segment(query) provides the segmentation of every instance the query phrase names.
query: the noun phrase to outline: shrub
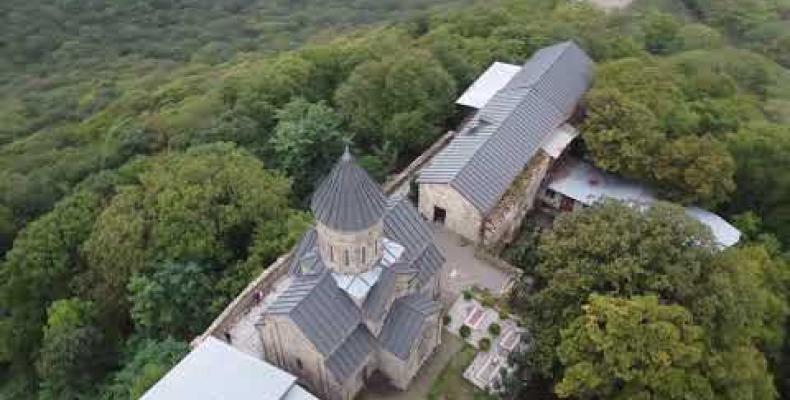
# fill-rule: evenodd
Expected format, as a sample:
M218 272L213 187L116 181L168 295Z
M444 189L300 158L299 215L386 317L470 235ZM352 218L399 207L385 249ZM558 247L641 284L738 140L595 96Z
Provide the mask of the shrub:
M471 300L473 296L471 291L467 290L463 291L463 296L464 300Z
M459 329L459 333L461 337L465 339L469 337L471 333L471 328L468 326L464 324Z
M485 337L480 339L478 343L478 347L480 351L486 351L490 350L491 346L491 341L489 338Z
M482 299L481 303L484 307L491 308L495 305L495 301L492 297L488 296L486 296Z
M493 336L495 337L499 335L501 331L501 329L500 325L496 323L491 323L488 328L488 332Z
M451 322L451 318L450 315L446 314L445 314L442 319L442 322L444 326L446 326Z
M505 320L509 318L509 313L503 310L499 311L499 319L501 320Z

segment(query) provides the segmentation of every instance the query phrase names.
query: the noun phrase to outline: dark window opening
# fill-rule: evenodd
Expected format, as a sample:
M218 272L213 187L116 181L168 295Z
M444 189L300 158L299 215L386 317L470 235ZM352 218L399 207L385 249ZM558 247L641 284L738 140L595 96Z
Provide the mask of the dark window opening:
M301 359L297 358L296 360L297 366L301 371L303 369L303 365Z
M438 207L434 207L434 214L433 221L440 224L444 224L446 220L446 210L442 208Z

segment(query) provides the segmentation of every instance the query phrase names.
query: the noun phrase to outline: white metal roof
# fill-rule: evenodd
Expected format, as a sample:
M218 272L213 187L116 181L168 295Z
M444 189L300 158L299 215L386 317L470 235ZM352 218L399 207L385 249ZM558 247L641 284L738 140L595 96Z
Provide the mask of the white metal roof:
M173 368L147 392L142 396L141 400L178 400L182 399L199 400L253 400L281 400L285 399L316 400L318 399L298 386L294 376L264 361L248 355L213 337L208 337Z
M472 107L478 109L482 108L494 95L497 92L505 86L522 67L515 65L499 62L495 62L457 99L456 104Z
M541 147L548 155L554 159L557 159L563 152L572 140L578 136L578 132L574 127L569 124L563 124L552 132L544 141Z
M591 204L605 198L609 198L639 205L649 205L657 200L652 190L637 183L629 181L612 174L607 173L585 162L570 159L554 173L551 181L548 186L552 190L587 205ZM737 243L740 239L740 231L716 214L696 207L686 207L686 213L710 228L716 240L721 246L728 247Z

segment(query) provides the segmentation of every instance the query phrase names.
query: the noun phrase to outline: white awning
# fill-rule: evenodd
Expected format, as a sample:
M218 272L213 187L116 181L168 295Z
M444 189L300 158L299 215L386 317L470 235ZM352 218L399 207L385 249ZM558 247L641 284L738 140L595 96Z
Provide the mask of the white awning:
M516 73L523 68L520 66L498 62L494 62L463 94L462 96L457 99L456 104L472 107L478 109L482 108L493 96L509 82Z
M542 148L551 158L556 159L561 155L573 139L574 139L578 136L578 132L574 127L569 124L564 124L559 127L547 137L542 144Z

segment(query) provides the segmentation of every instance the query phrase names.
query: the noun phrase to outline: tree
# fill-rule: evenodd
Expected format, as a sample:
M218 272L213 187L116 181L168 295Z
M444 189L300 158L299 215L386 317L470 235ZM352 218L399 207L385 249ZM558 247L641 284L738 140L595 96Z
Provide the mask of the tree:
M646 107L630 99L617 89L603 88L590 91L587 96L588 116L582 129L584 141L596 165L606 170L632 177L642 177L648 174L656 153L665 139L658 126L658 121L652 112Z
M679 207L661 203L644 208L608 201L583 210L559 217L552 231L542 237L539 248L539 262L535 279L535 292L530 296L514 296L515 300L527 298L524 315L535 341L529 356L529 367L546 379L558 381L567 370L555 351L561 343L561 327L567 327L579 317L591 295L600 295L627 300L637 296L655 296L661 305L681 307L691 313L695 325L702 328L705 347L702 370L716 398L735 399L741 397L767 399L774 390L763 349L774 360L781 344L782 324L787 314L788 271L784 263L775 259L761 247L733 248L718 252L709 230L691 218ZM561 389L573 393L585 379L586 369L580 369L567 386ZM635 355L614 351L621 357L631 357ZM591 387L599 387L601 382L591 380ZM740 358L742 363L726 364Z
M121 369L114 374L109 385L104 391L107 397L114 400L136 399L140 397L183 357L188 353L189 347L187 343L178 341L169 338L160 341L149 339L143 339L131 340L127 343L128 351Z
M109 318L124 318L127 308L126 287L131 276L162 260L186 260L213 265L221 272L246 258L256 228L265 223L283 223L291 212L288 203L290 189L288 180L279 174L264 170L261 162L247 152L227 143L220 143L194 147L182 153L173 153L150 159L139 168L137 175L138 183L124 188L112 201L96 220L94 228L82 249L89 266L88 290L96 299L100 298Z
M210 305L213 298L213 280L208 268L193 262L184 263L166 262L154 267L150 274L138 273L131 277L128 288L131 306L130 313L138 331L149 337L157 337L161 338L172 336L186 340L205 328L213 315Z
M653 54L669 54L680 50L683 45L683 39L680 35L680 30L681 24L671 15L663 13L654 12L649 14L645 17L646 22L643 28L644 32L645 47L647 51Z
M729 137L728 146L736 162L735 181L738 189L733 195L731 206L734 213L753 210L760 216L766 229L775 234L786 246L790 244L790 206L787 201L790 196L790 162L787 156L790 151L790 129L785 125L762 123L756 123L744 127L736 134Z
M0 293L0 308L8 313L0 327L0 359L11 364L16 373L28 374L33 363L33 355L41 346L42 333L47 317L47 309L51 301L70 296L70 282L84 268L78 255L79 246L89 236L93 223L101 210L103 196L84 189L59 202L52 211L28 225L19 233L0 270L2 286Z
M47 312L48 316L43 338L42 346L37 365L41 386L40 399L55 399L76 398L95 387L94 382L104 374L112 357L112 349L107 339L97 325L97 313L93 303L77 299L67 299L53 302Z
M539 262L535 279L536 292L529 298L524 315L536 339L533 364L540 371L551 371L556 361L555 347L559 342L559 329L568 321L578 316L578 312L591 294L600 293L624 296L632 296L644 293L661 293L663 298L675 301L691 297L697 289L695 283L704 273L703 269L714 247L712 235L701 224L687 216L680 207L659 203L643 211L614 201L606 201L579 212L562 215L556 221L552 231L542 237L539 247Z
M714 206L723 202L735 188L733 177L735 169L735 163L724 144L708 136L699 137L695 136L686 136L677 139L663 147L655 162L654 175L661 191L667 198L686 204L693 203Z
M299 97L285 105L277 114L278 122L271 140L273 151L273 165L282 170L294 179L294 193L297 198L304 199L314 190L315 186L336 161L342 151L345 139L341 129L342 120L325 102L311 103Z
M561 382L556 387L557 394L563 398L611 398L713 399L714 395L710 383L707 379L703 359L705 351L704 332L702 328L694 324L691 312L678 305L661 305L655 296L638 296L628 299L592 295L583 307L583 314L574 320L562 332L562 340L558 351L561 362L566 366Z
M381 60L371 60L357 66L343 85L339 87L335 95L335 102L342 113L349 119L351 127L359 144L368 147L375 145L381 146L385 138L395 143L398 150L414 151L432 139L436 132L435 127L449 117L452 110L450 106L456 89L454 80L430 52L419 50L391 55Z
M10 209L0 204L0 257L5 254L6 250L10 247L16 230L15 222L12 213Z

